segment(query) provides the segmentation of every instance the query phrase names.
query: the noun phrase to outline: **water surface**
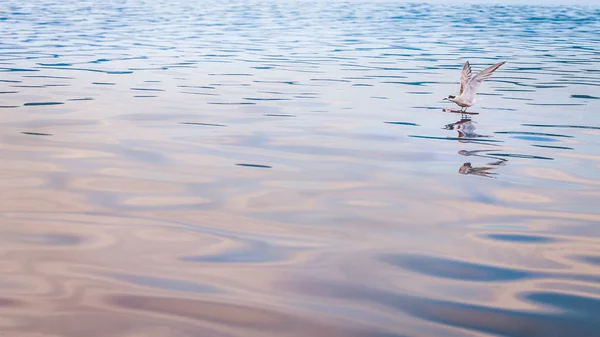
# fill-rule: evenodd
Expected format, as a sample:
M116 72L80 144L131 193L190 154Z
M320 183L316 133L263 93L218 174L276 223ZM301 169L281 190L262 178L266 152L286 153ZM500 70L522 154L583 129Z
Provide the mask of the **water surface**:
M0 336L297 336L332 337L501 336L520 337L597 336L600 329L600 7L587 6L468 5L467 9L441 4L407 4L390 1L103 1L10 1L0 4L0 191ZM478 102L467 116L443 110L457 108L440 99L458 90L459 71L468 59L476 72L503 59L508 62L482 87Z

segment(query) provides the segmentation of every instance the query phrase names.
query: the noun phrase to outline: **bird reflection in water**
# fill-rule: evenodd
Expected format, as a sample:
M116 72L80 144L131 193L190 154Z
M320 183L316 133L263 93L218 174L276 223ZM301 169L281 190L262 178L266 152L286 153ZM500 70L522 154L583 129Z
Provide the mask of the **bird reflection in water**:
M481 135L474 132L476 128L471 118L467 116L463 115L461 119L457 122L445 125L443 129L450 130L455 130L458 134L459 142L464 143L470 143L475 138L488 138L491 136Z
M495 169L494 167L486 167L488 166L480 167L473 167L471 163L469 162L465 162L459 169L458 173L465 175L474 175L487 177L492 178L497 178L493 175L497 175L497 173L493 172L489 172Z
M496 178L497 173L492 171L497 170L497 167L505 165L508 160L503 158L495 157L487 153L495 150L462 150L458 151L458 155L493 159L493 161L486 164L486 165L475 167L469 162L464 162L458 171L460 174L467 175L474 175L492 178ZM473 121L469 115L463 113L460 120L454 123L448 124L444 126L444 129L457 131L458 135L458 141L462 143L472 143L483 144L477 138L490 138L491 136L477 134L475 131L476 128ZM498 145L490 143L483 143L488 146L498 146ZM455 112L453 111L445 111L448 112Z
M470 162L466 162L460 167L458 172L461 174L468 175L470 174L479 176L483 176L493 178L497 173L493 172L497 167L505 165L508 160L507 159L495 157L491 155L484 154L494 150L474 150L472 151L462 150L457 153L464 156L473 156L477 157L494 159L494 161L486 164L487 166L475 167L474 168Z

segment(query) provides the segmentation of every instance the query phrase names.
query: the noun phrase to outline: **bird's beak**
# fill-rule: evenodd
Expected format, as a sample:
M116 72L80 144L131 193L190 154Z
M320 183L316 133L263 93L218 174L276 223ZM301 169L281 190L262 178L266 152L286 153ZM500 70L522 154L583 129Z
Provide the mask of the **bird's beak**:
M445 97L441 100L449 100L447 99L449 98Z

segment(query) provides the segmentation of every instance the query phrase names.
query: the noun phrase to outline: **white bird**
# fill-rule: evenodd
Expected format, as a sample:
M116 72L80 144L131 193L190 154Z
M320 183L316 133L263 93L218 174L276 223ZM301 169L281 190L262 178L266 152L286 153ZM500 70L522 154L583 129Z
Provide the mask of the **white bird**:
M476 100L476 94L482 82L490 78L495 70L507 62L505 61L497 63L483 70L474 76L472 76L471 68L468 60L464 65L462 69L460 83L460 87L458 95L450 95L444 99L455 103L462 108L460 112L465 112L467 108L473 105Z

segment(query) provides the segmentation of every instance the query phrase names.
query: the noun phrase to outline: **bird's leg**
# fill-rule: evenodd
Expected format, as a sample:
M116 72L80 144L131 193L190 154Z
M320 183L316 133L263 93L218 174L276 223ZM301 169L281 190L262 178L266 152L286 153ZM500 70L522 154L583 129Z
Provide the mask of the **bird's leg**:
M464 117L465 118L469 118L467 114L467 108L469 107L464 107L463 111L462 109L462 114Z

